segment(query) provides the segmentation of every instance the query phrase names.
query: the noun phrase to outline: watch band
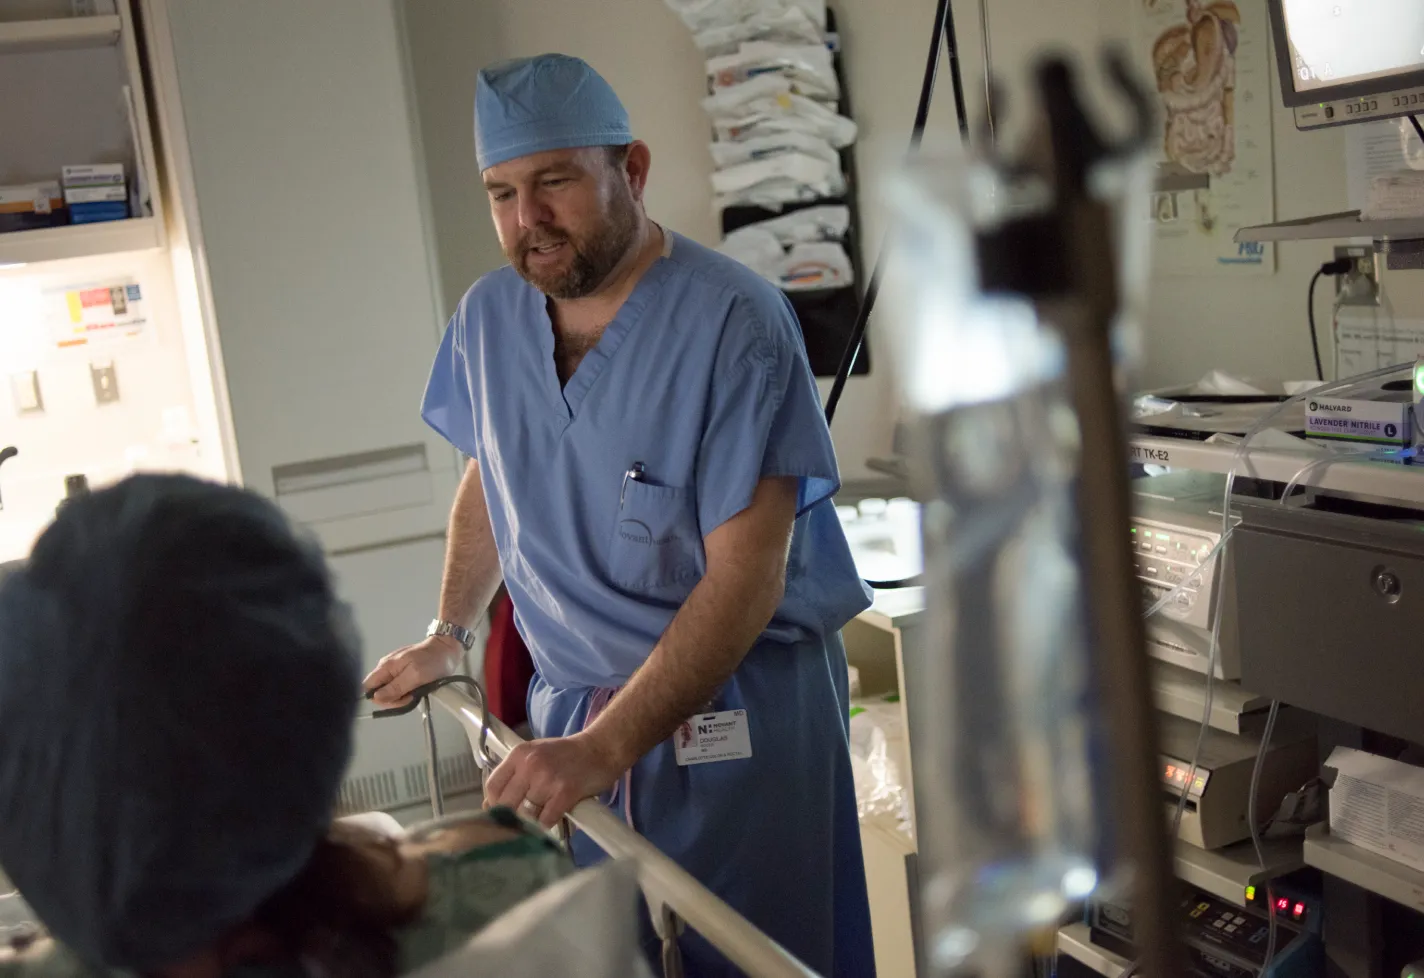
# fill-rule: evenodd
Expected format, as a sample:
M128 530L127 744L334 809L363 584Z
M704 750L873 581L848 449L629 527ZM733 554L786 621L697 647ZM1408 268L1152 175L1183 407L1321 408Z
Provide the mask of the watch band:
M426 632L427 637L442 636L452 637L458 641L467 653L475 645L475 636L470 630L458 624L440 619L434 619L430 624Z

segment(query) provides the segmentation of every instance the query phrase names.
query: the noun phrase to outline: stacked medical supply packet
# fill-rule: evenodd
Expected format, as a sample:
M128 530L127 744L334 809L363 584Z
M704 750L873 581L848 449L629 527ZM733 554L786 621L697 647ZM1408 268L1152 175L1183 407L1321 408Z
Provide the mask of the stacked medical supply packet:
M80 166L64 166L62 174L64 200L69 209L71 223L82 224L125 219L129 217L128 190L123 164L97 164Z

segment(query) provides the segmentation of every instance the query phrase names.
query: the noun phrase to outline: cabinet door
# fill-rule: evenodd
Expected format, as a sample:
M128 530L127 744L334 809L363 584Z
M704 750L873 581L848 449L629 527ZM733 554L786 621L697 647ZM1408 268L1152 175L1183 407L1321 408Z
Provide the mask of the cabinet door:
M443 528L456 479L457 456L419 420L419 405L443 322L422 194L423 169L409 101L402 34L391 0L184 0L166 5L198 212L242 478L317 530L328 547L338 550L423 535Z

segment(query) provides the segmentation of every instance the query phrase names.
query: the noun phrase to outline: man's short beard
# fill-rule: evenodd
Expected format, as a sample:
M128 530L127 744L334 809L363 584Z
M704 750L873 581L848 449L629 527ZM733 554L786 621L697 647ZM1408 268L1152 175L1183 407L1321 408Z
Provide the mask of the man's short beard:
M584 298L599 289L627 254L635 239L638 227L638 211L625 187L619 198L613 201L602 225L584 239L577 239L561 229L552 229L549 234L535 237L527 236L516 245L515 254L505 253L523 278L551 298L565 300ZM565 241L573 251L572 260L564 270L531 270L527 259L533 247Z

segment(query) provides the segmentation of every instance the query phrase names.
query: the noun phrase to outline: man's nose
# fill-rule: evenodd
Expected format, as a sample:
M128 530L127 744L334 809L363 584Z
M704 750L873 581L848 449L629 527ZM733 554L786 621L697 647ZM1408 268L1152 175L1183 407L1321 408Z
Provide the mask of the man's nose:
M538 193L520 194L518 200L518 217L521 227L528 229L534 229L552 222L552 213L540 198Z

